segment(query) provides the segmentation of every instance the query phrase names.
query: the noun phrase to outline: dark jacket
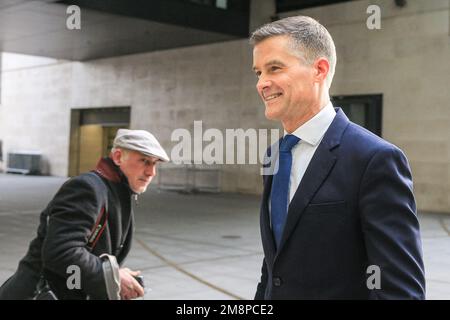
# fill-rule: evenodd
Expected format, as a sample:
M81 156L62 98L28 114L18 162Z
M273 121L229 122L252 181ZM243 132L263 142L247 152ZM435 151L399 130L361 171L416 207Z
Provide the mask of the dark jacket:
M276 250L270 223L268 203L272 182L272 175L264 176L264 189L261 207L261 237L265 256L262 267L262 276L256 292L256 299L425 299L425 282L420 233L410 169L406 158L401 150L348 120L343 111L337 108L337 113L313 157L289 206L287 219L280 244L280 249ZM379 290L366 284L374 284L370 277L376 273L367 268L372 265L379 266L381 283Z
M124 175L109 157L100 160L95 171L69 179L59 190L45 210L41 213L37 236L30 244L28 252L20 262L17 272L0 288L0 299L26 299L32 297L37 282L41 274L41 270L59 299L108 299L100 255L105 253L115 256L121 265L130 250L134 224L131 200L132 192ZM92 229L103 206L107 208L108 218L106 226L92 251L87 248L88 240L92 233ZM79 266L81 278L81 288L69 290L67 286L67 280L71 275L68 268L72 265Z

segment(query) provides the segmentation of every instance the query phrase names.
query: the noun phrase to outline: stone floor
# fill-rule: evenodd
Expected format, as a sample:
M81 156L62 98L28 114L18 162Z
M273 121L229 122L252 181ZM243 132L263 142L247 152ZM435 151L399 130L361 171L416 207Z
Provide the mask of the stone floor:
M147 193L140 197L136 206L136 239L127 262L129 268L142 270L148 289L144 299L252 299L258 280L263 256L259 233L259 196L229 194L200 194L192 195L169 192L159 192L155 189L150 189ZM18 261L25 253L28 243L34 236L39 214L65 179L54 177L41 177L0 174L0 284L15 270ZM427 284L427 299L450 299L450 216L425 213L420 213Z

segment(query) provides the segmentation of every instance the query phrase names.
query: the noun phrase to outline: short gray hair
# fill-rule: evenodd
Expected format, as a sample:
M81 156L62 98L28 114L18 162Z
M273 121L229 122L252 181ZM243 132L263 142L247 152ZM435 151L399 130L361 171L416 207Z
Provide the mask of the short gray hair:
M250 38L250 44L254 46L260 42L270 37L287 35L291 38L294 51L299 54L307 64L311 65L320 57L325 57L329 61L330 67L326 81L330 88L334 74L336 63L336 51L333 39L326 28L313 18L305 16L292 16L270 23L263 25L253 32Z
M121 150L122 156L121 154L122 159L126 160L128 158L129 154L129 153L131 150L121 147L112 147L110 153L111 151L111 154L115 152L117 150Z

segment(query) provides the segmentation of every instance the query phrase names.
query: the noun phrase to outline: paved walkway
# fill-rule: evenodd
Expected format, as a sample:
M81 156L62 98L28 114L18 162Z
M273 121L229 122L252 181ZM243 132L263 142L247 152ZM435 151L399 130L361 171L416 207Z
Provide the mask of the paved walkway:
M145 277L147 286L152 289L146 292L145 299L252 299L258 281L263 256L259 233L259 197L233 194L211 194L189 195L167 192L162 192L152 189L140 197L136 209L136 239L127 262L128 267L141 270ZM65 179L54 177L38 177L0 174L0 284L15 270L18 261L25 253L28 243L34 236L39 214ZM427 281L427 299L450 299L450 215L420 214Z

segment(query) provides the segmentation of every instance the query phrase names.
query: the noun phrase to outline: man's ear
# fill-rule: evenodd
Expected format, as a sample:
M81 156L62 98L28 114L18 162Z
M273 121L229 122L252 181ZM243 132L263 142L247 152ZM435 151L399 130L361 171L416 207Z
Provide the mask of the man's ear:
M111 157L114 162L117 166L120 166L122 162L122 150L120 149L116 149L111 153Z
M330 68L330 66L329 62L326 58L322 57L316 60L314 64L314 68L315 72L314 76L316 81L321 82L325 82Z

